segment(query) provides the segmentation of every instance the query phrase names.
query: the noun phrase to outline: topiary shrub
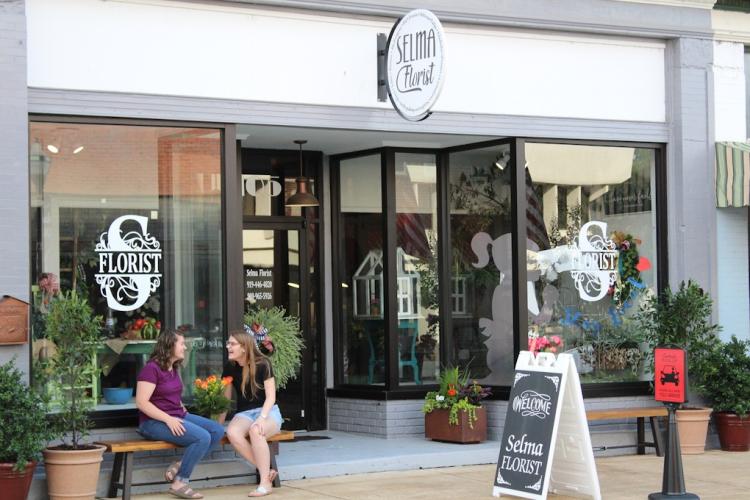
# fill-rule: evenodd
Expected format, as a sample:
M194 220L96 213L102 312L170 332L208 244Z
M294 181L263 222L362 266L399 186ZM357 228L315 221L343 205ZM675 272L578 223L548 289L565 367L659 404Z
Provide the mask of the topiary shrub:
M32 390L25 384L23 374L15 367L15 359L0 366L0 431L0 463L14 463L14 469L18 471L25 469L28 462L40 460L41 452L54 436L46 417L47 409L46 401L39 394Z

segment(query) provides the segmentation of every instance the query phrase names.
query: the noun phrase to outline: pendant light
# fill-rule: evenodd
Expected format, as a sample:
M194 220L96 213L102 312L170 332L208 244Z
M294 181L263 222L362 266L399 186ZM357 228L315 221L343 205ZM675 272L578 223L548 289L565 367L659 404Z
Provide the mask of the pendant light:
M296 178L297 189L296 193L289 198L286 202L286 206L291 207L302 207L319 206L319 201L309 191L309 179L303 176L303 162L302 145L306 143L306 140L295 140L294 143L299 145L299 156L300 172L299 177Z

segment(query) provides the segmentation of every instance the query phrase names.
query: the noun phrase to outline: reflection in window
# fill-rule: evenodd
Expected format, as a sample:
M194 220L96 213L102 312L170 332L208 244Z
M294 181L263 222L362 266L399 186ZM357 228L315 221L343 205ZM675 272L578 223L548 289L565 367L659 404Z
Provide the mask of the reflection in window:
M49 299L49 280L59 280L61 290L77 290L106 321L95 361L103 374L92 378L88 393L99 405L99 410L135 407L129 396L117 404L102 398L106 388L134 388L137 373L151 352L157 328L183 329L190 347L182 376L187 380L216 371L221 365L223 306L221 223L221 136L218 130L208 129L45 123L30 124L30 173L31 183L33 303L32 321L34 364L52 347L46 344L44 327L45 301ZM160 276L143 296L131 275L118 276L111 291L118 305L104 298L105 286L96 277L111 271L96 246L103 242L112 245L112 234L119 234L130 243L119 249L123 255L140 245L161 252ZM119 233L106 233L119 220ZM188 397L193 386L185 384Z
M450 357L448 363L468 369L472 376L484 384L509 386L514 365L513 340L514 325L513 316L512 240L510 170L510 147L504 144L480 149L451 153L449 159L450 171L449 198L451 238L451 268L452 324Z
M437 178L435 154L395 153L396 224L397 242L396 254L399 356L399 374L400 384L420 384L424 381L435 381L439 368L439 320L437 265L438 260L437 247L438 236L437 219Z
M637 380L643 377L643 353L640 348L642 339L632 319L644 298L655 290L656 239L654 210L652 201L655 152L650 149L526 143L527 214L528 312L529 338L559 336L563 341L563 349L574 355L583 382L593 382Z
M339 272L342 302L343 376L344 383L357 384L384 384L384 340L385 324L383 316L383 250L380 154L341 161L339 170L341 215L339 226L341 230L342 260L339 264Z

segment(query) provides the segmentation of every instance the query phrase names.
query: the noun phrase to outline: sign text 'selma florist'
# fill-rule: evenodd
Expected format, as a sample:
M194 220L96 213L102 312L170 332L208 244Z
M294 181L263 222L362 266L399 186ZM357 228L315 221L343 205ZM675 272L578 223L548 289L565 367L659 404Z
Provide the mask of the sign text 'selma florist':
M408 13L395 24L388 39L386 54L387 87L389 96L395 109L406 119L412 121L419 121L427 118L441 91L445 74L445 40L442 26L436 16L428 10L418 9Z

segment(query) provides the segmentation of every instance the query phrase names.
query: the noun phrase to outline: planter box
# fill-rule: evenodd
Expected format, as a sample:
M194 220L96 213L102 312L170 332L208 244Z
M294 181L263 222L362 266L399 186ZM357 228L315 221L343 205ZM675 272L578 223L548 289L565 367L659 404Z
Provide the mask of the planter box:
M472 429L469 425L469 417L467 411L459 411L458 416L458 425L449 425L449 410L445 409L437 409L425 414L425 437L433 440L460 443L478 443L486 440L487 436L487 420L486 409L482 407L476 409L477 420L474 424Z

